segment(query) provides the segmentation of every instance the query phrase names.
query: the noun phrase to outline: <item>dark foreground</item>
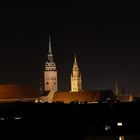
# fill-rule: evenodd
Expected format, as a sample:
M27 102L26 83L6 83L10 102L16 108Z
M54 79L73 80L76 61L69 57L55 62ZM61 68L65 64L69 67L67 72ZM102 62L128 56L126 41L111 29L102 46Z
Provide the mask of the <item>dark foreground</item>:
M71 104L67 105L61 104L49 104L45 103L41 104L29 103L22 103L0 104L0 131L1 137L4 136L4 139L17 139L22 140L28 139L32 140L40 139L51 140L55 139L68 140L81 140L85 139L89 140L94 139L104 139L108 140L113 139L119 140L119 136L126 136L128 140L139 139L140 131L140 102L130 103L113 103L91 104Z

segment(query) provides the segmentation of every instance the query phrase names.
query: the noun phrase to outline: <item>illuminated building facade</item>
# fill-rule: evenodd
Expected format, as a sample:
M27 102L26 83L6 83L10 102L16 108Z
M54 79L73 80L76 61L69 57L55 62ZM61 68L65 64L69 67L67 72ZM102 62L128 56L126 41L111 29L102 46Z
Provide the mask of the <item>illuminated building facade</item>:
M49 48L47 58L47 60L45 64L44 77L44 91L40 98L39 91L38 91L24 85L7 85L0 85L0 101L31 101L38 100L44 102L52 103L53 102L58 102L69 103L73 102L88 103L96 103L100 101L106 102L111 101L115 101L117 98L117 101L124 102L130 102L134 100L132 95L126 94L125 95L121 94L120 93L118 81L116 84L115 91L115 96L112 90L107 90L87 91L83 91L82 86L82 79L80 71L78 65L76 57L76 54L74 57L74 61L71 76L71 88L70 92L65 91L63 92L58 91L57 72L56 65L54 61L53 56L51 43L51 39L49 36Z
M17 84L9 84L7 85L0 85L0 102L10 102L23 101L21 102L28 101L34 101L39 99L40 97L38 89L36 89L33 87L29 85Z
M49 35L49 50L47 58L47 62L45 64L44 79L44 90L47 91L57 91L58 89L57 78L57 74L56 65L53 59L53 56L51 46L51 39Z
M89 103L106 102L118 100L121 102L126 102L133 101L133 100L132 96L120 96L118 82L116 84L116 94L115 96L112 90L107 90L87 91L83 91L82 86L82 79L81 74L77 61L76 55L74 55L74 61L71 74L71 88L70 92L66 91L62 92L58 91L57 82L57 74L56 65L53 59L53 56L51 46L51 39L49 36L49 46L48 59L46 63L45 62L44 80L44 85L45 85L44 89L44 93L41 97L42 102L46 102L50 103L54 102L54 103L58 102L69 103L76 102L85 103L85 102Z
M77 61L76 56L75 54L74 61L74 62L71 75L71 92L77 92L82 91L82 81L81 74L79 70L78 64Z

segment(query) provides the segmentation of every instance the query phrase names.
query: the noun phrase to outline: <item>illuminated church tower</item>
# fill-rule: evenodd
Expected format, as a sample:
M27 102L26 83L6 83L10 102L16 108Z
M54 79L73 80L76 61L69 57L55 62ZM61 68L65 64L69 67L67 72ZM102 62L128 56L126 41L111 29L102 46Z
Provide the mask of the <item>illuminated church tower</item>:
M58 90L57 81L57 74L56 65L53 59L53 56L51 46L51 39L49 35L49 50L47 58L47 62L45 64L44 79L44 87L45 89L43 90L48 91L56 91Z
M72 68L71 79L71 92L77 92L82 91L82 82L81 73L80 73L76 58L76 55L75 55L74 59L73 70Z

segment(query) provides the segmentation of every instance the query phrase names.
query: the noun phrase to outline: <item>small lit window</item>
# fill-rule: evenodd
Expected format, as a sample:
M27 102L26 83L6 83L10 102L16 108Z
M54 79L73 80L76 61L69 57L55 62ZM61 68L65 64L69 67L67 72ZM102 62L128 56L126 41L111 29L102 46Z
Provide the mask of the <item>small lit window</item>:
M123 126L123 123L122 122L118 122L117 125L118 126Z
M110 126L109 125L105 125L105 129L106 131L110 129Z

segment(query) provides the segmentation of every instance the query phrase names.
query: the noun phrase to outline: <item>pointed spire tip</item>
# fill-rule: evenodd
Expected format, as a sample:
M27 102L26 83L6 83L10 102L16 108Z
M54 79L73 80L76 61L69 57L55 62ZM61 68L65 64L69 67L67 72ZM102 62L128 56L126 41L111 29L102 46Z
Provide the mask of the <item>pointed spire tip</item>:
M76 53L75 55L74 53L74 63L77 63Z
M49 34L49 53L51 54L52 53L51 44L51 38Z

